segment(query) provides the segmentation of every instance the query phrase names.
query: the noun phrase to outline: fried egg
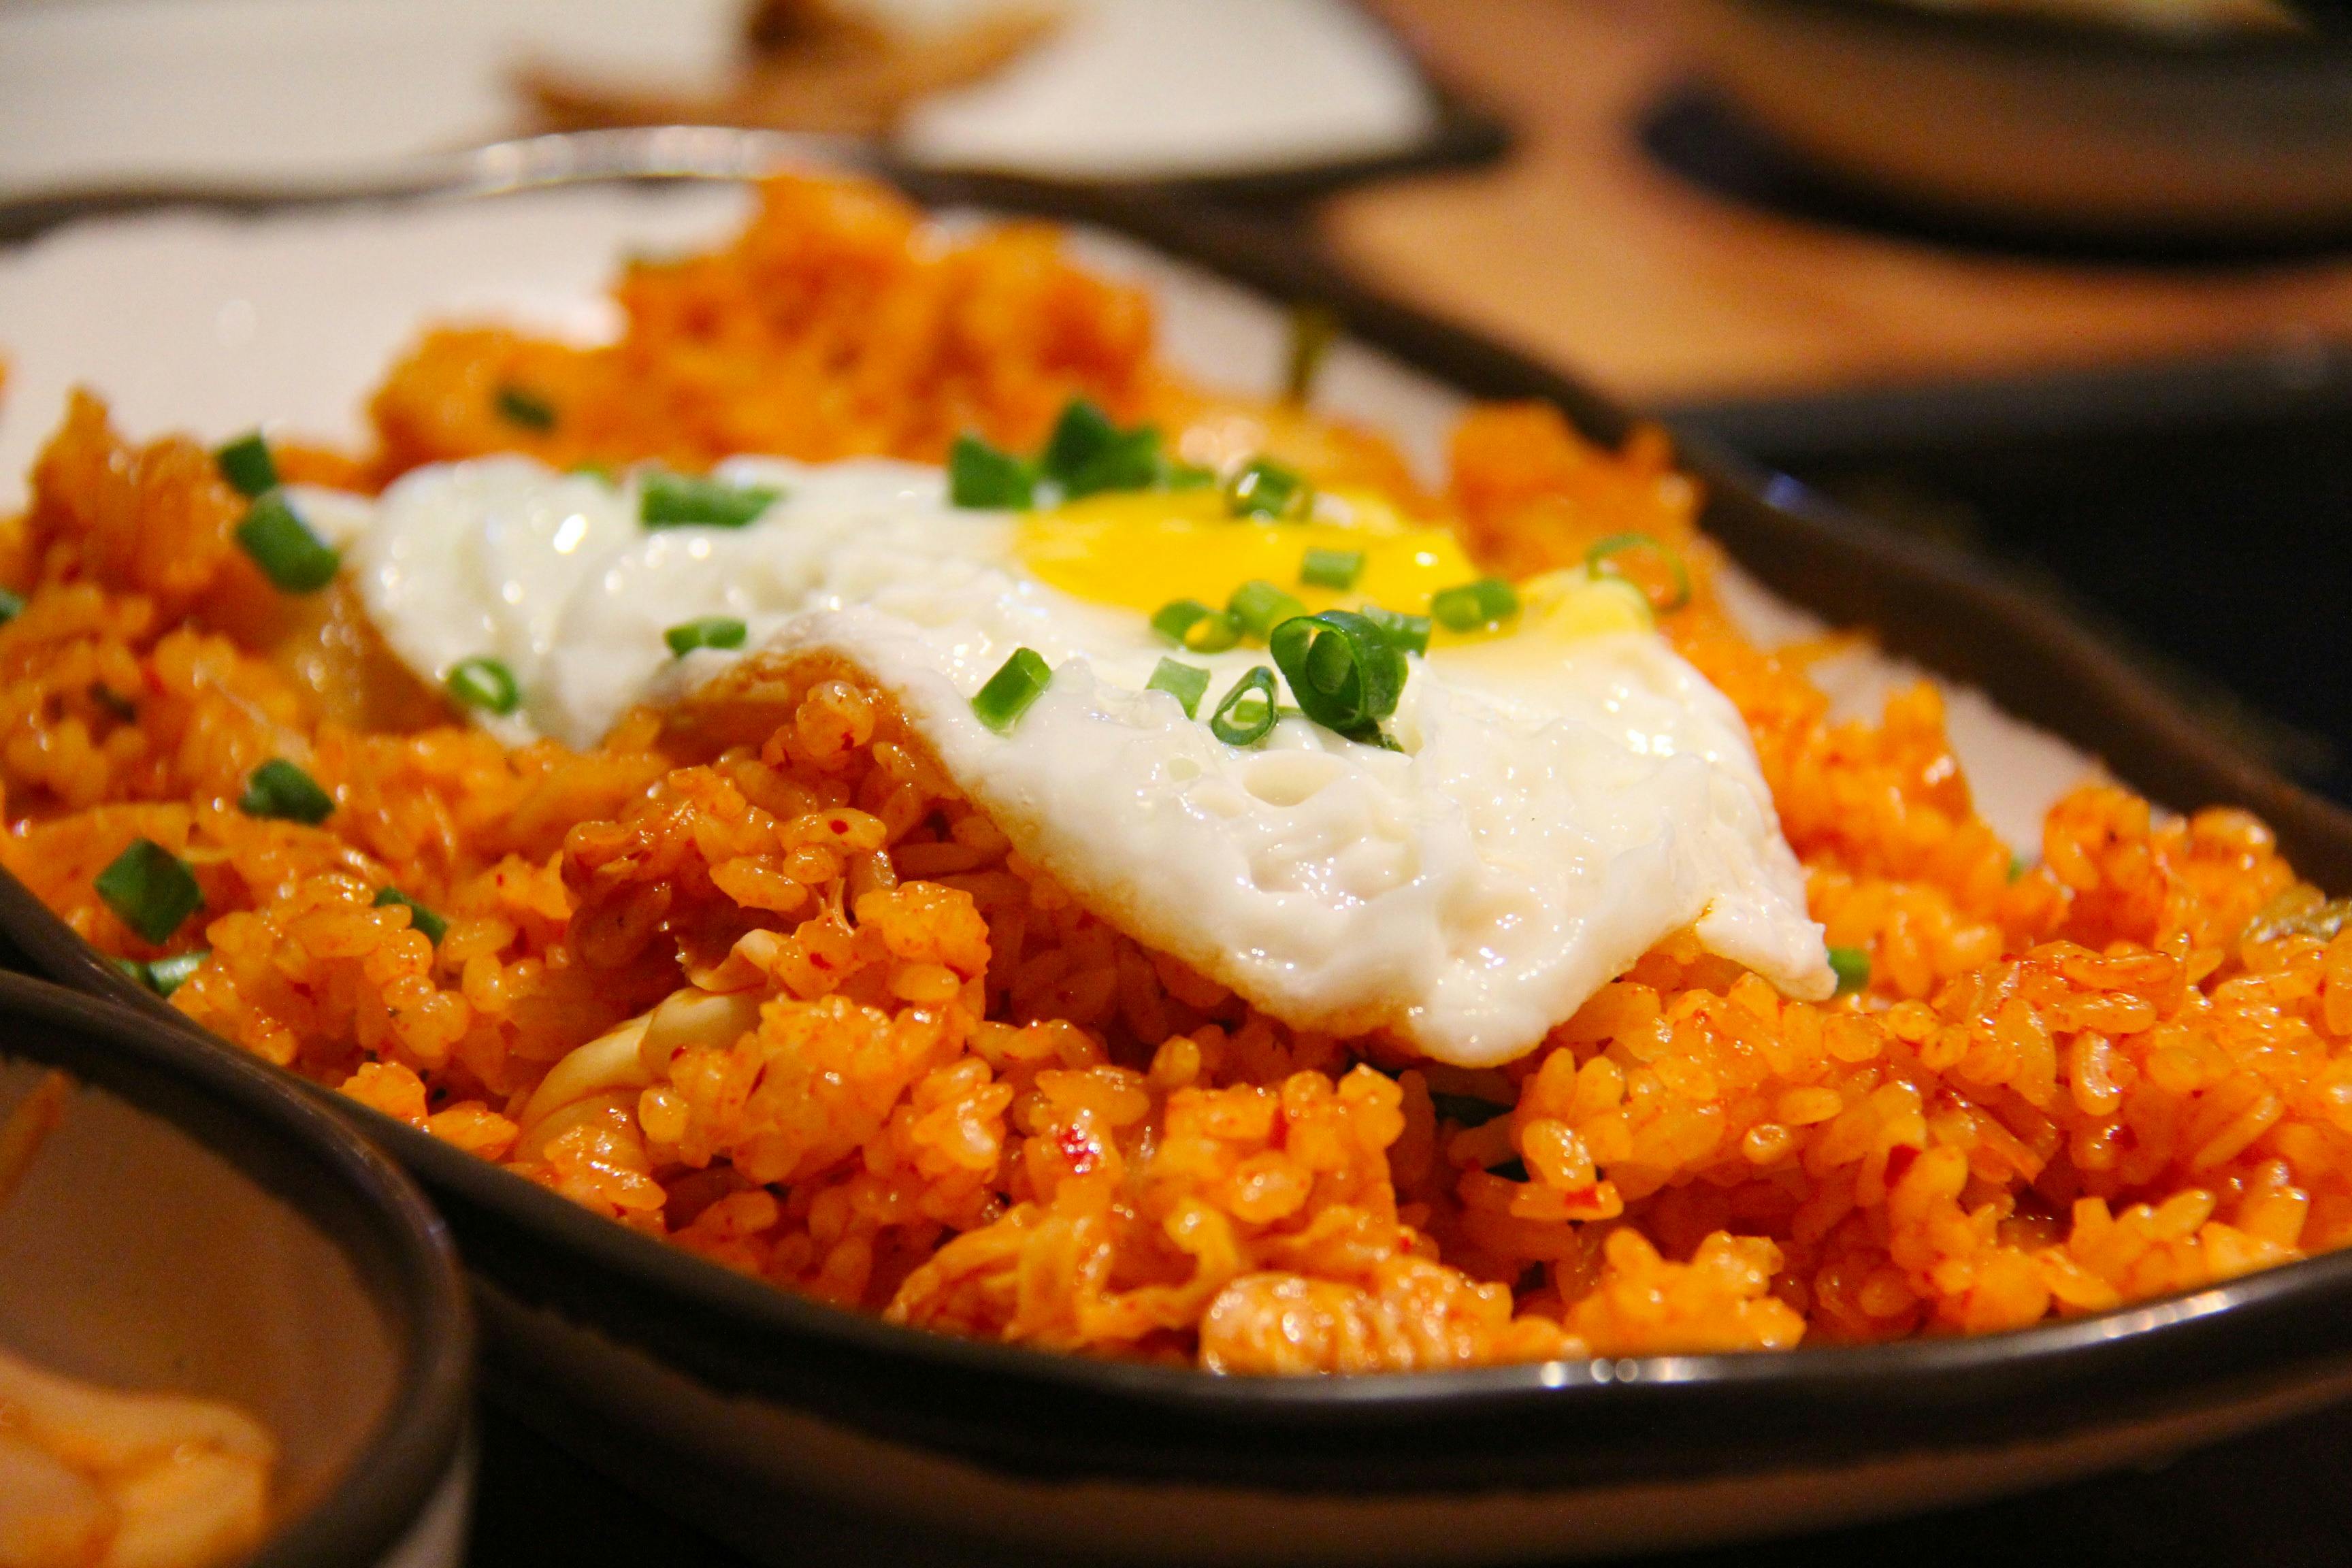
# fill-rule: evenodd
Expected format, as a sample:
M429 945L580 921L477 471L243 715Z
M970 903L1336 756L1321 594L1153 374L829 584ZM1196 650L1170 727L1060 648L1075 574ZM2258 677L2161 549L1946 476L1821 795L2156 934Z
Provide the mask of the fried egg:
M673 702L749 652L823 653L849 661L890 693L956 783L1027 858L1102 918L1296 1026L1349 1036L1381 1030L1437 1061L1482 1068L1519 1057L1663 938L1689 927L1701 945L1806 998L1827 996L1834 980L1744 725L1730 703L1658 636L1637 591L1580 577L1528 585L1526 611L1500 630L1436 636L1412 657L1385 745L1349 739L1286 710L1255 744L1227 744L1204 721L1221 696L1270 658L1263 646L1186 653L1152 628L1151 612L1178 597L1217 605L1252 578L1281 585L1312 611L1368 604L1423 614L1433 593L1479 576L1449 531L1416 523L1371 496L1328 497L1307 521L1232 519L1215 489L1119 492L1032 513L955 508L940 469L875 459L817 465L737 458L716 477L776 498L742 526L646 527L642 479L558 473L525 458L501 457L419 469L393 486L357 525L349 559L372 616L393 650L428 681L477 657L502 662L520 690L512 714L480 718L514 742L541 735L588 747L633 704ZM971 699L1023 647L1051 666L1050 684L1003 733L980 719ZM1314 547L1362 552L1362 569L1346 591L1301 584L1301 560ZM673 653L667 631L714 616L743 623L740 647ZM1209 672L1197 714L1150 681L1171 655Z

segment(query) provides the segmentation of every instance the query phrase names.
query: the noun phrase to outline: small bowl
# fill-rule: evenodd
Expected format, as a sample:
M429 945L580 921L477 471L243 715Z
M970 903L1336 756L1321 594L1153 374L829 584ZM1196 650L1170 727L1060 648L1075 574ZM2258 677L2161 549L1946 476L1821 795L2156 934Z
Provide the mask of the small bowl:
M473 1468L467 1430L474 1342L463 1283L446 1231L415 1186L389 1161L276 1073L131 1012L14 973L0 974L0 1117L56 1068L75 1081L62 1114L0 1214L0 1345L43 1369L121 1390L182 1393L229 1402L258 1418L278 1440L270 1532L248 1568L436 1568L459 1562Z
M1753 123L1858 194L1919 215L2021 237L2166 247L2285 246L2352 234L2352 42L2336 34L2145 33L1967 9L1933 10L1895 0L1685 0L1681 33L1702 72Z

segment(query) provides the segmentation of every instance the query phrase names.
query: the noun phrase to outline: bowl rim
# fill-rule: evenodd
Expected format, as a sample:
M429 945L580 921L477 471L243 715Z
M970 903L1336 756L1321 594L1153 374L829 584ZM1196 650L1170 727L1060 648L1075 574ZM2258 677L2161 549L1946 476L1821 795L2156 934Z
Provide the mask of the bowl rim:
M240 1170L343 1252L393 1342L397 1363L391 1399L340 1471L301 1511L278 1521L245 1568L330 1568L377 1563L409 1535L460 1461L470 1415L475 1342L471 1308L447 1229L412 1179L378 1148L254 1057L218 1048L184 1029L163 1028L153 1016L28 975L0 972L0 1056L56 1066L173 1128Z
M1772 1353L1627 1358L1331 1379L1234 1378L951 1338L793 1296L603 1219L546 1190L291 1074L285 1075L408 1163L440 1202L472 1266L518 1301L620 1336L720 1392L772 1399L892 1438L1019 1474L1215 1479L1276 1490L1347 1490L1381 1477L1450 1490L1740 1468L1904 1448L2014 1441L2023 1398L2043 1433L2352 1373L2352 1252L2324 1255L2195 1291L2004 1334ZM1886 632L1888 645L1964 679L1989 683L1902 639L1921 635L1906 612L1922 605L1997 626L2007 658L2037 659L2063 675L2050 699L2090 728L2090 750L2139 754L2125 775L2176 806L2234 800L2271 820L2306 874L2332 888L2352 887L2352 813L2308 795L2200 728L2132 666L2046 601L1942 547L1886 533L1696 436L1677 433L1681 461L1708 487L1707 530L1774 588L1811 584L1799 601ZM1118 191L1048 189L992 178L882 170L926 205L974 202L1114 228L1268 298L1331 304L1358 340L1475 397L1540 397L1599 439L1621 440L1633 418L1560 372L1335 275L1283 232L1244 214L1177 208ZM568 184L669 178L739 180L781 165L843 167L838 150L795 137L677 130L540 138L469 155L496 177L453 188L446 172L398 191L97 193L87 211L179 204L252 209L406 195L489 195ZM5 873L0 873L0 930L51 975L235 1052L113 967ZM0 203L0 237L78 215L52 200L28 220ZM1792 1408L1827 1417L1796 1436L1763 1418ZM661 169L615 167L659 142Z

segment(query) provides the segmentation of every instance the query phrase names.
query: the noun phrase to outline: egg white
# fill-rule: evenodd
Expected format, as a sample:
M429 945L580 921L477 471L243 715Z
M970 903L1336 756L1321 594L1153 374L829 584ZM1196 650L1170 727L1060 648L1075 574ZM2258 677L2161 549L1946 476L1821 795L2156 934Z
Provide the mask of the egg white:
M644 529L635 489L509 457L419 469L386 491L349 553L372 616L395 653L428 680L477 654L506 662L525 697L501 732L591 745L634 703L672 701L748 651L825 652L849 660L890 692L958 785L1039 866L1105 919L1297 1026L1349 1035L1385 1029L1439 1061L1487 1067L1522 1055L1663 937L1689 926L1702 944L1803 997L1825 996L1834 983L1790 853L1737 710L1653 632L1505 636L1416 656L1391 727L1402 752L1349 742L1301 718L1284 719L1257 747L1230 747L1147 680L1169 647L1135 610L1083 601L1041 582L1022 564L1013 514L951 508L938 469L874 459L819 466L738 458L719 474L783 496L748 527ZM1053 665L1052 684L1007 735L974 717L969 699L1020 646ZM664 629L714 614L747 623L744 649L671 655ZM1211 669L1207 708L1267 654L1247 647L1185 659Z

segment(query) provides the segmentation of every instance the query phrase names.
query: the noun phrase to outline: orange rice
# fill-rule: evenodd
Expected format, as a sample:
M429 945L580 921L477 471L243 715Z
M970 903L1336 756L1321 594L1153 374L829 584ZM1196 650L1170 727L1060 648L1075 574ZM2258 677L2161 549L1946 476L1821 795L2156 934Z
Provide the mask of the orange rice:
M1381 440L1287 409L1208 395L1156 362L1147 300L1079 270L1032 226L948 243L893 195L859 184L778 180L743 237L714 255L629 268L616 289L629 326L615 346L581 351L484 328L428 335L377 395L375 453L280 452L289 473L365 487L418 464L519 447L559 463L882 453L935 460L961 428L1033 445L1071 395L1160 424L1195 461L1272 451L1327 482L1374 483L1455 524L1484 563L1518 576L1577 559L1593 538L1638 528L1685 550L1700 590L1663 628L1745 715L1829 942L1870 953L1864 994L1799 1004L1682 936L1664 942L1517 1064L1486 1072L1418 1063L1386 1042L1297 1032L1108 927L1009 852L880 697L848 668L751 660L677 712L633 714L594 752L505 747L455 718L381 650L348 590L280 597L230 540L243 503L186 439L130 445L84 397L45 453L0 566L28 604L0 633L0 766L6 866L102 951L132 958L209 949L173 1004L222 1036L633 1226L781 1286L938 1331L1243 1372L1403 1370L1558 1355L1741 1349L2004 1329L2203 1284L2352 1241L2352 934L2242 812L2166 821L2120 788L2083 788L2053 809L2028 869L1975 813L1930 688L1896 695L1878 725L1833 721L1801 657L1749 646L1715 604L1693 488L1654 431L1607 453L1541 406L1482 407L1458 429L1446 495L1423 497ZM142 834L194 867L205 906L163 950L144 945L94 895L91 877ZM336 797L323 826L247 818L234 805L253 767L293 759ZM545 435L500 420L497 391L520 384L559 411ZM391 884L447 918L437 947L373 893Z

